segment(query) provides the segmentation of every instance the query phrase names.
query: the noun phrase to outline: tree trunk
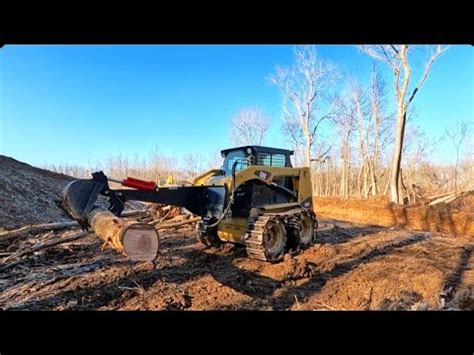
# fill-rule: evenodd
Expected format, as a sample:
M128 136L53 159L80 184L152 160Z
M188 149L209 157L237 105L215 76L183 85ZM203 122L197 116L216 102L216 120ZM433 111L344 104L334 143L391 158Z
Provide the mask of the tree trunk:
M364 198L368 198L368 161L365 161L363 172L363 176L364 190Z
M361 165L358 171L357 180L357 189L359 197L360 199L362 196L362 185L361 181L362 179L363 165Z
M368 158L368 163L369 171L371 182L371 192L372 196L376 196L378 192L375 172L374 164Z
M159 237L158 233L153 226L145 223L127 222L117 217L108 210L99 206L95 206L88 215L88 221L97 236L101 238L108 245L117 251L127 256L132 260L151 261L155 258L158 252L159 242Z
M399 188L399 197L400 203L407 204L411 202L410 199L410 197L407 189L404 183L403 178L403 173L402 169L400 169L399 180L398 184ZM406 198L406 202L405 200Z
M306 137L307 143L305 149L305 162L307 166L311 168L311 149L312 145L311 144L311 140L309 136Z
M458 178L458 174L459 156L459 148L457 148L456 151L456 162L454 172L454 190L456 194L458 190L458 186L457 182Z
M394 152L391 168L390 182L391 202L400 203L400 192L399 179L401 164L401 160L403 145L404 132L405 128L406 116L406 112L402 105L403 104L399 104L398 114L396 128L396 134Z

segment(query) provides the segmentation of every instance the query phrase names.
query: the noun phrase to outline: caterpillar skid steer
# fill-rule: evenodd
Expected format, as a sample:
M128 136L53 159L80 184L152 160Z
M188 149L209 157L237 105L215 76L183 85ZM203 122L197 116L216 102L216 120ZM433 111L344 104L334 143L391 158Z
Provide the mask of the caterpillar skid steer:
M96 203L100 194L108 200L108 210L119 217L127 200L134 200L164 204L182 207L202 218L198 225L198 240L207 246L215 246L228 242L245 245L246 250L249 257L272 262L281 260L285 253L292 253L304 249L313 243L316 235L317 221L312 206L312 200L310 172L308 167L295 168L291 166L290 157L294 152L288 150L257 146L245 146L220 151L224 159L222 168L208 171L195 178L191 186L158 186L153 182L144 181L132 178L117 180L106 176L101 172L93 173L91 180L74 180L64 188L62 198L68 213L82 225L84 229L88 227L87 214ZM128 189L111 189L108 182L117 182Z

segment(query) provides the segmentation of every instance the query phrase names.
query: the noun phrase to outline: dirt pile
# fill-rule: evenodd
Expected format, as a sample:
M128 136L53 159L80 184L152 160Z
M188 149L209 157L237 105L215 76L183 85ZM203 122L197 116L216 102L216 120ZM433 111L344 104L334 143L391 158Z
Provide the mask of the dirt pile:
M324 218L330 218L358 223L371 224L388 227L397 226L417 231L428 231L457 236L474 236L474 192L448 203L441 203L431 206L425 204L411 205L406 206L394 204L380 199L368 199L364 200L355 198L345 199L333 197L318 197L314 198L314 203L316 214Z
M54 222L69 220L67 216L56 206L55 201L60 195L62 188L74 178L64 175L55 173L42 169L34 167L11 158L0 155L0 231L3 229L12 229L20 227L24 225Z

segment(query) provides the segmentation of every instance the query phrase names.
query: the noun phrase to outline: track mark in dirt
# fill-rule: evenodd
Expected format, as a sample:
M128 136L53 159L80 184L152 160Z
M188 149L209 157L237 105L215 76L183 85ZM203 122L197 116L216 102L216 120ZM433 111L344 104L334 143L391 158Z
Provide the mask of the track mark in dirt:
M443 303L451 307L454 300L462 309L467 309L474 310L474 244L464 247L460 253L459 261L458 265L452 273L446 280L444 289L442 293Z
M197 243L195 232L188 229L163 234L160 256L156 264L128 262L112 251L100 252L100 243L89 237L70 245L56 247L24 263L27 269L20 267L12 269L14 277L0 280L0 305L1 309L120 310L209 310L366 309L410 309L424 305L437 309L438 297L446 280L451 284L460 283L456 295L466 288L468 270L472 262L472 250L459 267L459 257L467 241L451 238L437 238L427 233L414 234L408 231L350 224L331 221L321 228L317 244L295 256L287 256L282 263L272 264L246 258L244 249L228 244L220 248L206 248ZM461 275L455 272L456 268L463 270ZM451 303L458 299L453 295Z
M308 298L315 294L324 287L325 284L330 280L347 273L363 264L369 263L374 259L385 255L396 249L400 248L420 242L426 239L427 235L415 235L408 239L400 241L396 243L372 250L362 255L355 259L332 264L330 269L322 272L314 272L310 279L301 285L288 287L287 289L275 298L270 301L274 310L284 310L292 307L294 304L296 296L300 298Z

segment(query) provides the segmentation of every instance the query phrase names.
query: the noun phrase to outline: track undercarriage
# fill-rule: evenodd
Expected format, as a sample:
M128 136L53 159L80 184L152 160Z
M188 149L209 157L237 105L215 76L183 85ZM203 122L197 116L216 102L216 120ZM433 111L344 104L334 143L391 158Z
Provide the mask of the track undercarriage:
M280 261L288 253L292 254L303 250L312 245L316 237L317 223L315 214L309 210L302 208L294 208L283 212L265 212L261 213L256 217L249 219L248 227L243 240L246 250L248 256L255 259L272 262ZM200 242L209 247L217 247L225 242L219 239L216 228L212 228L204 229L202 225L198 228L198 238Z
M302 208L297 208L282 212L266 212L251 220L249 226L245 239L246 250L249 257L261 260L273 262L281 260L286 253L294 253L305 249L313 243L316 237L317 223L314 213Z

